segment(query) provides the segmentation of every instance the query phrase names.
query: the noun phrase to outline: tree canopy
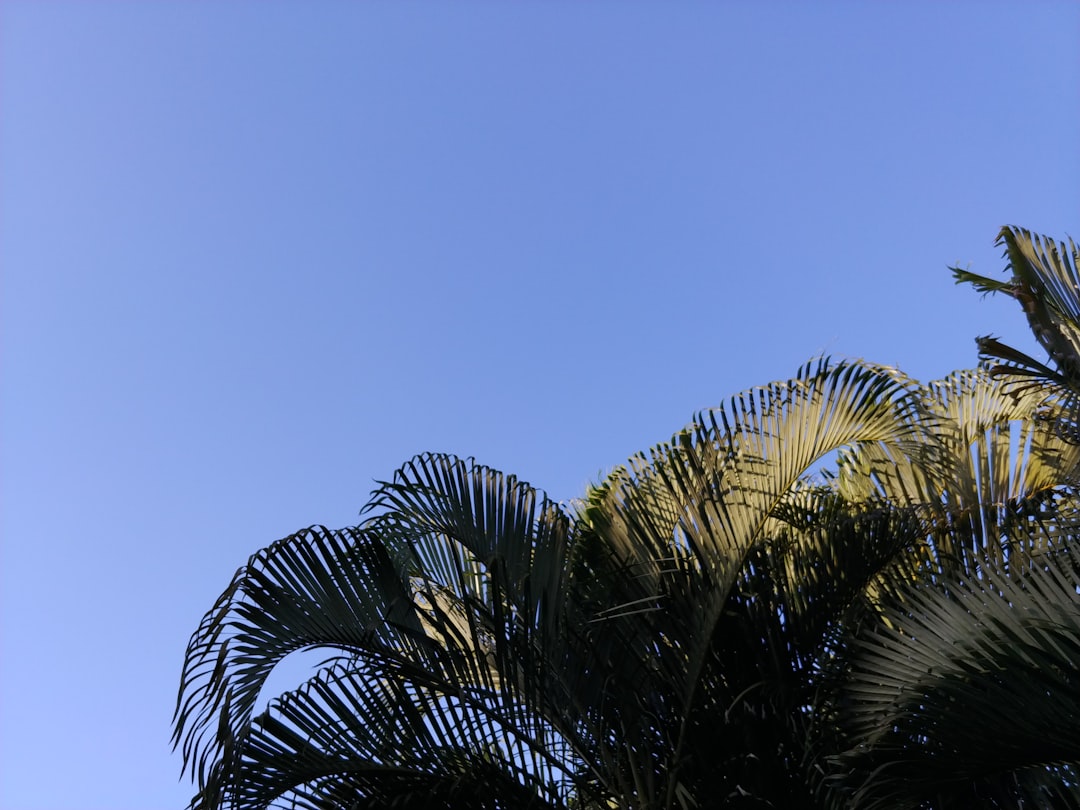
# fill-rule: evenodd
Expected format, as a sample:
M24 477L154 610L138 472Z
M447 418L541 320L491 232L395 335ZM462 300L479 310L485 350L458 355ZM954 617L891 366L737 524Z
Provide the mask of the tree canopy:
M1076 247L1007 227L1000 233L1011 277L1003 282L955 269L957 281L1018 299L1049 359L1043 364L991 337L979 339L984 365L925 385L892 368L858 360L816 359L787 379L745 391L609 474L571 504L554 503L533 486L470 459L428 454L410 460L374 492L357 526L334 530L314 525L253 554L205 616L187 646L173 735L198 790L192 808L760 808L911 808L1080 806L1080 501L1076 489L1080 460L1080 285ZM268 675L287 655L314 648L327 657L310 679L255 711Z

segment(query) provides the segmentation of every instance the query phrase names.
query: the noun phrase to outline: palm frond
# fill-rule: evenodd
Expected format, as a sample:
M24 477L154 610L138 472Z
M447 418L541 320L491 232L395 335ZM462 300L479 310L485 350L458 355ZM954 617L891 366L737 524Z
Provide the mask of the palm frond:
M1074 481L1080 462L1080 447L1064 438L1055 426L1054 406L1040 389L1019 390L1010 381L981 371L964 371L925 386L924 405L936 415L932 423L937 442L951 463L932 468L908 458L899 458L889 465L881 464L873 446L842 455L832 482L846 498L856 503L879 496L899 505L918 506L930 511L935 527L928 532L934 539L938 556L958 558L968 552L999 545L1008 538L1009 528L1015 521L1029 520L1041 513L1057 488Z
M659 771L672 777L654 790L666 799L658 806L671 806L697 712L714 720L713 703L736 694L721 688L713 694L703 687L723 686L717 656L724 643L718 639L742 574L771 566L756 556L790 516L791 496L817 462L839 449L875 445L882 460L916 457L929 467L942 461L927 425L935 416L922 406L917 385L891 369L864 363L831 364L824 359L803 369L795 379L756 389L733 399L730 406L707 412L670 442L636 458L591 494L583 519L606 556L606 582L617 582L620 590L604 593L613 606L603 616L602 632L617 640L615 671L627 674L616 705L638 705L636 738L648 752L640 779L655 778L656 762L669 763ZM791 676L791 662L777 663Z
M182 748L185 761L202 786L212 769L230 771L238 767L253 710L263 684L274 666L293 651L330 646L347 656L366 648L391 650L413 646L422 626L385 548L359 528L334 531L315 526L282 540L252 556L199 625L188 646L174 721L174 743Z
M1063 792L1074 805L1080 798L1074 770L1080 759L1080 554L1072 543L1060 543L1051 551L1030 555L1018 547L1005 565L990 555L976 568L917 583L895 580L883 603L882 620L859 634L851 644L850 680L846 687L841 719L849 740L848 750L836 758L836 781L844 787L851 808L946 806L993 794L1008 797L1003 806L1019 806L1026 800L1045 807L1046 791Z
M175 739L201 786L195 802L215 806L218 796L248 797L236 806L255 806L288 783L295 796L310 771L300 753L313 745L326 745L337 713L353 713L336 738L353 746L339 763L342 785L359 779L420 781L451 751L466 764L459 781L478 767L494 787L491 764L506 761L507 784L528 785L539 802L549 792L540 776L589 770L567 742L556 742L575 722L552 708L567 705L559 664L577 655L561 630L568 518L532 487L471 462L442 455L415 458L374 495L363 526L338 532L317 528L292 536L253 556L205 618L190 643L177 709ZM252 719L252 711L269 671L291 651L327 647L336 654L306 687L271 705L269 714ZM396 737L375 720L388 703L377 696L391 693L414 704L408 735ZM379 740L362 732L359 716L404 744L393 763L363 747ZM258 748L280 764L295 760L296 767L278 774L269 788L261 780L275 771L266 760L256 767ZM443 739L439 755L425 760L424 734ZM504 758L491 755L496 745L513 746ZM388 795L386 785L362 795ZM325 792L330 775L325 775L318 789Z
M483 694L450 695L423 675L398 672L391 677L355 667L339 666L321 671L304 686L273 701L265 713L255 719L248 743L244 778L228 784L224 802L256 807L278 799L318 809L360 806L484 807L513 806L544 808L565 808L572 781L562 767L565 746L553 732L540 753L514 727L495 720Z
M1069 421L1060 425L1074 440L1076 417L1080 410L1080 252L1071 238L1065 244L1014 226L1001 228L996 244L1005 248L1006 272L1011 274L1009 281L996 281L959 268L951 268L957 283L968 283L984 294L1001 292L1015 299L1021 305L1033 334L1048 355L1052 368L992 337L977 338L980 354L994 373L1024 384L1038 383L1045 396L1054 396L1068 403Z

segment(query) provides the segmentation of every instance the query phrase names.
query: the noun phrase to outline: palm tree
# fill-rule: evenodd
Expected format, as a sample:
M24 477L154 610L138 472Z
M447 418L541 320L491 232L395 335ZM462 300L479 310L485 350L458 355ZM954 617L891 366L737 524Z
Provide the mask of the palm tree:
M745 392L616 471L567 508L530 486L472 461L431 454L413 459L375 492L359 526L340 530L311 527L255 553L206 615L188 646L173 736L199 788L191 807L420 808L963 807L1080 802L1075 766L1080 748L1078 561L1070 542L1080 511L1070 486L1080 455L1049 415L1060 406L1040 389L1016 393L1004 379L973 371L927 386L869 362L810 363L793 379ZM307 682L254 713L267 674L289 653L325 649L329 657Z
M1080 595L1080 551L1073 541L1080 528L1077 496L1072 485L1080 458L1080 447L1065 440L1048 415L1044 392L1030 387L1024 390L982 373L965 372L928 387L942 419L955 427L945 434L953 464L946 482L913 475L907 463L883 472L876 481L895 504L908 503L928 516L917 554L879 579L869 620L847 626L840 659L843 672L830 702L841 741L828 780L845 806L872 808L1034 807L1080 806L1076 766L1080 758Z
M1046 395L1064 401L1066 407L1055 410L1059 427L1074 436L1080 436L1077 418L1080 412L1080 252L1072 239L1065 244L1014 226L1005 226L999 233L996 244L1005 248L1006 271L1012 274L1008 280L1002 281L979 275L958 267L951 268L957 283L968 283L985 295L1001 293L1013 298L1021 305L1033 334L1048 355L1049 366L989 336L976 338L980 354L993 373L1019 382L1026 380Z

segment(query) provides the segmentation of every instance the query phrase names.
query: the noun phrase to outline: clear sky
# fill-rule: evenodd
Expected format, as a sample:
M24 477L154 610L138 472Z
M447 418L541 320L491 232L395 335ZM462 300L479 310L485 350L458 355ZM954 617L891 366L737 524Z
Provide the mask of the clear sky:
M2 274L2 605L0 805L5 810L79 810L183 807L191 793L167 741L187 636L249 553L309 523L351 525L374 483L425 449L471 455L568 499L629 455L671 435L698 411L752 385L790 376L813 355L866 356L927 380L976 363L974 336L991 333L1030 347L1020 310L953 285L949 263L996 275L1004 266L992 239L1004 223L1080 238L1080 6L1073 2L702 3L618 2L0 2L0 266Z

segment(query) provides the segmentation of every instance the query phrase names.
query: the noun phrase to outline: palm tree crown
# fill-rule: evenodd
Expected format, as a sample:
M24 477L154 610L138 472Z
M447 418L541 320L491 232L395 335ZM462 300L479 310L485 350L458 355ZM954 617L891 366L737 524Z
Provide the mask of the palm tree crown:
M1013 294L1045 332L1053 369L994 342L981 345L1005 364L923 385L890 368L861 361L812 361L792 379L753 389L698 417L669 441L636 456L569 506L552 503L539 489L468 459L427 454L411 460L373 494L358 526L337 530L311 526L254 554L200 623L187 647L173 736L198 787L192 808L603 808L808 807L908 808L1080 806L1080 552L1073 541L1080 518L1075 486L1080 450L1072 431L1080 389L1080 295L1063 247L1009 228L1002 235L1016 279L1004 285L957 270L980 290ZM327 659L308 681L254 713L266 676L288 654L312 648L326 651ZM1015 373L1038 378L1038 386L1016 384Z

